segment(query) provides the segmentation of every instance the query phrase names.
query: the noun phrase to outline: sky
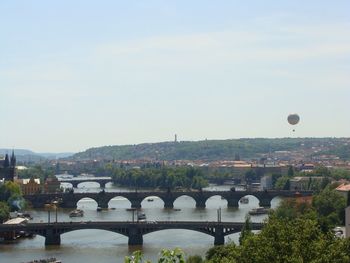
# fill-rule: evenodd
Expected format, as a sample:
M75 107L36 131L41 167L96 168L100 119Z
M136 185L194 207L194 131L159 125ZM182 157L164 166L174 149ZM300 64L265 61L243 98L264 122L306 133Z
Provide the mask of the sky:
M87 1L5 0L0 2L0 148L23 148L41 152L77 152L96 146L133 144L174 140L175 133L179 140L223 139L255 137L350 137L350 1L329 1L315 0L275 1L269 0L233 1L189 0L179 1L154 0L142 1ZM299 113L301 121L295 128L286 123L289 113Z

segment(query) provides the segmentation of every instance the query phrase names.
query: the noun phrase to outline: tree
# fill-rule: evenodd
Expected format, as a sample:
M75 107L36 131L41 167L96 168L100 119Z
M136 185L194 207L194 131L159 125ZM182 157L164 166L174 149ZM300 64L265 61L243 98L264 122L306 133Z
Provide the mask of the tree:
M204 262L201 256L197 255L192 255L194 256L189 256L186 261L186 263L202 263Z
M283 176L279 178L278 178L275 183L274 188L280 190L289 190L290 182L289 178L287 176Z
M185 263L185 259L184 254L182 250L178 248L177 248L173 250L168 250L166 249L162 250L161 255L161 256L158 261L158 263Z
M323 230L326 231L332 228L336 225L344 223L345 217L344 210L346 206L346 199L339 193L335 190L329 188L331 187L327 187L319 194L313 197L313 206L316 210L319 216L320 224Z
M160 257L157 262L160 263L185 263L185 258L184 254L182 250L178 248L171 250L163 249L160 254ZM147 263L151 263L149 260L143 261L143 255L141 251L136 251L131 255L133 256L126 256L124 262L127 263L143 263L141 262Z
M249 184L253 181L258 179L259 178L255 171L252 169L248 170L245 174L245 180L247 184Z
M275 216L271 216L266 225L259 234L247 238L243 246L239 247L240 253L240 262L245 263L255 262L262 263L268 263L272 262L276 263L293 262L349 262L350 256L348 251L344 251L338 248L335 248L335 244L342 248L350 241L337 239L331 234L322 232L319 227L317 220L299 218L291 220L285 219L279 219ZM329 259L334 256L334 260L325 261L319 260L325 258Z
M294 220L295 219L299 217L311 219L317 219L317 214L315 210L309 202L305 202L303 201L299 202L296 198L287 198L289 199L284 199L280 204L273 212L276 217L280 219Z
M229 243L229 244L222 246L216 246L209 249L206 253L206 259L208 263L218 263L216 262L225 263L235 263L240 262L239 259L240 254L239 251L238 247L233 243Z
M315 176L324 177L329 177L331 176L331 172L327 167L323 166L318 166L312 173L311 175Z
M248 215L247 214L245 221L245 223L241 231L241 233L239 239L239 244L242 245L245 239L254 233L252 233L252 232L250 216Z
M9 218L9 213L10 211L8 206L7 203L3 202L0 202L0 223L1 223L7 219Z
M293 166L289 166L288 171L287 175L288 173L288 177L293 177L294 175L294 170Z

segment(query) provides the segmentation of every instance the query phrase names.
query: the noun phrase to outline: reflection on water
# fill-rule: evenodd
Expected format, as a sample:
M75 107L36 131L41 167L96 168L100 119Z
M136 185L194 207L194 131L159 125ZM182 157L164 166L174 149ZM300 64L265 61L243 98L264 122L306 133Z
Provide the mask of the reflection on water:
M44 247L44 237L37 236L32 239L24 239L11 244L0 245L1 262L11 263L27 261L34 259L53 257L61 259L63 263L76 263L84 262L88 263L103 262L123 262L124 257L137 249L142 249L147 259L155 260L161 249L180 247L189 255L199 254L204 256L205 252L213 245L213 237L198 232L187 230L165 230L151 233L144 236L144 245L140 247L129 247L127 237L111 232L100 230L78 230L61 235L61 246ZM239 204L239 208L227 208L227 201L218 196L211 197L206 204L206 209L195 209L195 202L191 197L181 196L174 203L174 209L164 209L164 202L157 197L151 197L152 201L143 200L141 210L147 215L147 220L157 221L176 220L213 221L217 220L217 209L221 207L222 215L222 221L243 222L249 210L258 206L258 199L250 195L248 204ZM83 199L78 202L78 207L84 210L84 218L69 218L70 210L59 208L57 212L58 221L117 221L132 220L132 212L125 210L131 207L131 203L123 197L115 197L109 203L109 207L115 210L96 212L97 204L93 199ZM42 209L31 210L35 222L48 221L48 212ZM90 191L100 191L98 184L88 183L96 187L88 188L86 183L79 188L79 192ZM107 191L126 191L129 189L114 187L107 185ZM226 241L237 241L240 234L234 234L226 237ZM266 215L251 217L253 222L260 222L265 219ZM228 190L230 186L215 186L215 190ZM272 207L276 207L281 199L275 198L272 202ZM54 211L51 215L51 221L55 219ZM212 186L209 190L214 190Z

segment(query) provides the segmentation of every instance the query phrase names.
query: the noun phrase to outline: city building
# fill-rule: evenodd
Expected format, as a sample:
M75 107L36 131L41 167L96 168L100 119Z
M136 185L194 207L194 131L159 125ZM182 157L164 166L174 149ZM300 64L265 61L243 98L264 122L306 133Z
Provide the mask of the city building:
M273 188L272 181L272 177L271 175L267 175L262 177L261 176L260 183L261 190L271 190Z
M316 183L319 184L324 180L324 177L316 176L298 176L300 177L295 177L291 179L290 180L290 190L309 190L312 185Z
M20 185L22 193L22 194L26 195L37 194L42 192L42 187L40 183L40 179L34 179L33 177L29 179L18 179L16 182Z
M55 193L60 192L60 183L55 175L54 177L50 177L46 179L43 190L44 193Z
M345 213L346 215L345 222L346 220L345 225L345 237L348 238L350 237L350 206L348 206L347 208L346 206Z

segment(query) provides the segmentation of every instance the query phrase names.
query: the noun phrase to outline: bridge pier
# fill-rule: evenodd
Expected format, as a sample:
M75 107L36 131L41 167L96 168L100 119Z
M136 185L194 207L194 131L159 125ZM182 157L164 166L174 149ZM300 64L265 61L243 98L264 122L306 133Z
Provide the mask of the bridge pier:
M72 199L70 200L67 198L63 200L63 202L58 205L62 208L77 208L77 202L79 201Z
M107 183L108 182L100 182L99 185L100 183L100 188L104 189Z
M52 229L46 229L45 242L45 246L52 245L60 245L61 243L61 239L60 234L56 233L55 229L50 228Z
M174 200L170 200L166 199L164 201L164 208L174 208Z
M141 200L130 200L131 204L131 208L141 208Z
M108 209L108 201L102 200L100 200L96 203L98 203L98 207L105 209Z
M78 188L78 186L79 182L73 182L71 183L73 188Z
M131 227L133 228L129 228L129 232L128 237L129 237L128 244L130 246L139 245L143 245L143 236L141 232L141 230L136 227Z
M215 228L215 234L214 245L224 245L225 241L224 235L223 228L222 226L219 226Z
M198 199L200 200L195 200L196 202L196 208L206 208L206 200L202 199Z
M239 206L239 199L234 198L231 198L227 199L227 206L233 208L238 208Z
M260 199L259 204L259 206L269 208L271 207L271 203L272 199L268 198L262 198L264 199Z

